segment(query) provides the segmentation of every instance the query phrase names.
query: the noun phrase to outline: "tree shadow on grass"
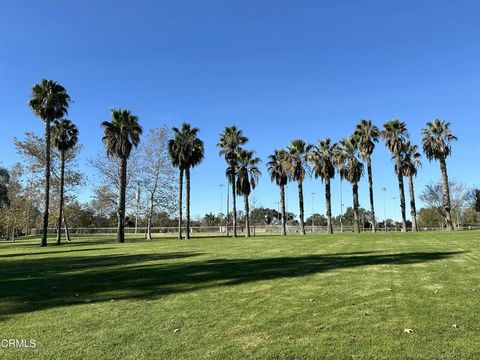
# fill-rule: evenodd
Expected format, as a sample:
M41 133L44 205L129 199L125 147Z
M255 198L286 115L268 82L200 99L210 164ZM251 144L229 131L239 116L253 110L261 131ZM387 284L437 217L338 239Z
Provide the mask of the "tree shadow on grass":
M86 299L96 302L129 299L153 299L168 295L215 287L236 285L257 281L299 277L334 270L376 265L396 265L413 264L446 259L463 252L422 252L383 254L366 252L339 254L326 254L291 257L283 257L248 259L217 259L203 260L197 259L202 253L177 252L162 254L103 255L43 258L42 259L0 260L0 304L0 319L14 314L85 303Z
M18 253L2 254L0 255L0 259L2 258L25 257L43 255L48 255L46 254L53 255L58 254L78 252L99 251L115 249L116 248L108 247L97 247L99 246L91 248L86 248L62 250L58 250L58 249L50 251L35 251L23 253Z

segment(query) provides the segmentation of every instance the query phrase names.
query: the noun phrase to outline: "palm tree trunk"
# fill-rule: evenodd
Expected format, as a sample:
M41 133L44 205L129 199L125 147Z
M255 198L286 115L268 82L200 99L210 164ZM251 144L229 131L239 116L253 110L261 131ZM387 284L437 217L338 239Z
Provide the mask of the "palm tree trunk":
M416 206L414 190L413 176L409 174L408 178L408 182L410 201L411 214L412 224L412 231L417 233L418 229L417 221Z
M369 196L371 212L372 220L372 232L375 233L376 231L376 222L374 204L373 180L372 170L371 157L369 156L367 160L368 184L369 182Z
M286 227L287 221L286 217L285 198L285 187L284 185L280 185L280 202L281 206L282 226L282 232L283 236L286 236L287 234Z
M233 175L232 178L232 193L233 221L233 237L237 237L237 221L236 202L236 196L235 179L235 175Z
M332 218L331 203L331 189L330 178L328 177L324 179L325 183L325 194L326 206L327 226L327 231L329 234L333 234Z
M62 150L60 153L61 166L60 177L60 196L59 211L58 224L57 241L57 245L61 245L61 230L63 217L64 195L64 184L65 162L65 152Z
M406 215L406 210L405 195L404 190L403 175L401 171L400 172L401 166L401 159L400 154L396 154L396 170L399 188L400 204L401 208L402 222L402 232L407 232Z
M68 225L67 221L65 217L65 215L63 215L63 220L64 226L66 237L66 241L69 242L71 241L69 228Z
M303 189L303 185L301 181L299 181L298 184L299 207L300 215L300 219L301 231L302 235L305 235L306 234L305 230L304 215L304 206Z
M185 234L186 239L190 239L190 169L188 166L185 171L186 179L186 236Z
M120 189L119 194L118 213L117 238L116 243L124 243L125 241L124 227L125 223L125 217L126 195L127 168L127 158L122 156L120 167Z
M45 186L44 203L43 226L43 231L42 238L40 246L44 247L47 246L48 229L49 219L49 204L50 196L49 198L50 190L50 161L51 133L51 124L49 119L45 119L45 161L46 159L45 168Z
M250 237L250 225L249 206L249 202L248 195L245 194L244 197L244 201L245 219L245 225L246 229L245 233L245 237Z
M440 163L442 179L443 204L445 212L446 221L447 225L447 230L454 230L451 218L451 210L450 191L448 181L448 177L447 170L446 161L443 157L441 160L440 158Z
M179 208L178 211L179 211L178 222L178 239L182 239L182 209L183 189L183 169L180 169L179 180L178 204Z
M360 233L359 218L359 208L358 189L358 184L353 182L352 187L353 201L354 221L354 232L359 233Z

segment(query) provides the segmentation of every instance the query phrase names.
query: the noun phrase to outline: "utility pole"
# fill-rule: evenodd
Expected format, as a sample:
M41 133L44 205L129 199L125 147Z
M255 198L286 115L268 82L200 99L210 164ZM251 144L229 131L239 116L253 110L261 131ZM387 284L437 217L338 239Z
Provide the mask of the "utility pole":
M387 231L387 225L386 220L387 222L386 207L386 191L387 191L386 187L383 187L382 190L384 194L384 229L386 233Z
M137 181L137 185L136 202L136 207L135 226L135 234L137 234L138 228L139 207L140 205L140 181Z

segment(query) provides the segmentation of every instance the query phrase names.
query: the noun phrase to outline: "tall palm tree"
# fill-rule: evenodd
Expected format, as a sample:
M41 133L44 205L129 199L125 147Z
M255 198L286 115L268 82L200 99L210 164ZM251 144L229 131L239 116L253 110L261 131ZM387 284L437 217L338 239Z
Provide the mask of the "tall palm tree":
M237 224L236 201L236 184L235 180L236 176L235 171L237 164L237 157L238 149L248 141L248 138L244 136L242 130L238 129L234 124L233 126L226 127L220 135L220 140L217 146L221 148L219 155L224 157L227 163L226 175L228 181L231 185L233 214L233 236L237 237L237 230L236 226ZM229 216L227 212L227 233L228 231Z
M408 183L410 200L410 204L412 224L412 231L418 231L417 218L416 207L413 178L417 175L418 169L421 165L421 155L418 151L417 145L412 145L408 140L404 145L402 153L402 165L401 169L402 175L408 178Z
M245 226L246 229L245 234L246 237L250 237L250 223L249 196L251 192L256 186L259 177L261 173L258 167L260 160L258 157L253 157L253 151L248 151L240 148L237 153L236 181L236 189L238 194L244 196Z
M197 135L200 130L195 127L193 129L189 123L183 123L180 132L183 142L182 142L185 147L183 152L185 156L185 170L186 192L186 239L190 239L190 198L191 182L190 169L200 164L204 157L204 145L203 141L199 139ZM178 133L178 129L174 128L174 133Z
M267 164L271 179L272 182L275 182L280 189L280 198L282 222L282 232L285 237L287 235L286 228L287 219L286 218L285 193L285 186L288 181L288 174L287 170L285 166L285 160L286 154L285 150L275 150L274 154L269 156L269 161Z
M65 88L55 81L45 79L32 87L30 98L29 105L35 115L39 117L44 121L45 125L45 192L44 203L43 226L43 231L42 235L41 246L47 246L47 241L49 217L50 187L50 178L51 156L50 152L51 146L51 124L54 120L59 119L67 114L69 105L71 100Z
M422 142L424 153L429 161L439 160L442 178L443 204L448 230L454 230L451 218L451 210L450 191L448 181L448 176L447 172L446 159L451 153L451 142L458 139L453 134L450 128L450 122L445 121L438 119L436 119L431 122L428 122L422 132Z
M297 182L298 188L300 218L301 232L305 236L304 208L303 187L303 182L305 178L305 169L307 165L307 158L312 146L308 144L302 139L293 139L290 145L287 149L286 164L290 180Z
M183 211L183 180L185 171L187 167L188 161L188 152L186 144L186 140L183 135L182 131L175 127L173 129L174 134L174 138L169 140L168 145L169 156L170 156L173 166L179 168L178 189L178 212L179 210L178 219L178 238L181 239L183 238L182 233Z
M126 188L127 182L127 161L133 148L138 146L142 132L142 128L138 122L138 117L132 114L130 110L120 109L112 109L112 121L104 121L101 125L104 131L103 141L106 148L107 156L114 156L119 160L120 164L119 174L120 176L117 217L118 215L117 236L117 243L125 243L125 237L124 231L125 219Z
M358 184L363 174L364 166L362 162L360 162L357 156L358 152L358 145L354 136L350 136L341 140L334 149L337 167L342 179L345 179L352 184L353 206L354 216L354 232L360 233L359 214Z
M335 157L334 150L336 145L331 143L331 139L327 138L324 140L320 140L316 146L313 146L312 150L308 158L313 165L314 174L316 178L321 178L325 185L326 217L327 215L327 233L332 234L333 232L331 202L331 180L335 175Z
M373 125L371 121L362 119L356 126L354 134L357 140L359 149L359 156L367 162L367 168L369 188L369 196L372 219L372 232L376 232L376 221L374 205L373 177L372 172L372 167L371 156L375 148L375 144L378 140L380 136L380 131L377 126Z
M400 202L402 219L402 231L407 232L405 198L403 178L402 172L396 170L401 168L402 160L402 151L404 147L404 143L407 141L409 136L405 122L396 119L384 123L381 136L384 140L387 148L392 153L395 160L395 170L397 177L399 189Z
M58 222L57 239L57 245L60 245L61 241L61 230L63 218L64 196L64 181L65 169L66 153L74 147L78 142L78 128L69 120L63 119L55 121L51 129L53 137L53 144L59 152L61 164L60 177L60 198Z

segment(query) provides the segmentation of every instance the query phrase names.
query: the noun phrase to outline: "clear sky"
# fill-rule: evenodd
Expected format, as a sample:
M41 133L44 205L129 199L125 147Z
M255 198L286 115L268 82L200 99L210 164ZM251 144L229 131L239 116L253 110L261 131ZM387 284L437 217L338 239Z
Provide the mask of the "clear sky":
M250 1L188 1L184 0L168 1L33 1L3 0L0 4L0 115L2 126L0 137L0 163L7 167L18 160L13 144L13 136L21 137L26 130L43 134L42 120L34 117L27 105L30 87L43 78L55 79L64 85L74 101L69 116L79 126L81 142L84 146L80 161L83 171L92 176L85 160L103 151L99 122L109 119L109 109L113 107L129 108L139 117L144 129L162 125L177 126L186 120L201 129L200 135L206 146L206 159L192 174L192 216L220 210L220 184L224 182L224 162L215 146L224 125L237 124L250 139L248 146L264 160L262 177L255 194L257 204L275 208L279 190L270 183L265 167L266 157L276 148L281 148L297 137L312 142L328 136L336 141L351 133L360 118L371 119L378 125L395 117L407 122L414 143L419 143L420 130L428 120L438 117L452 122L453 131L459 138L448 161L450 177L472 185L479 185L478 155L480 148L480 3L476 1L320 1ZM374 180L378 218L383 219L383 185L387 188L387 216L399 218L397 187L390 156L382 143L373 154ZM314 179L305 182L306 216L312 212L311 192L315 192L315 212L325 212L323 185ZM440 180L439 165L425 161L416 183L417 195L428 182ZM296 186L288 186L288 209L297 212ZM335 215L339 212L339 183L336 179L332 189ZM360 204L368 209L367 186L364 178L360 188ZM343 183L344 205L351 205L351 187ZM80 198L89 199L88 189L83 190Z

